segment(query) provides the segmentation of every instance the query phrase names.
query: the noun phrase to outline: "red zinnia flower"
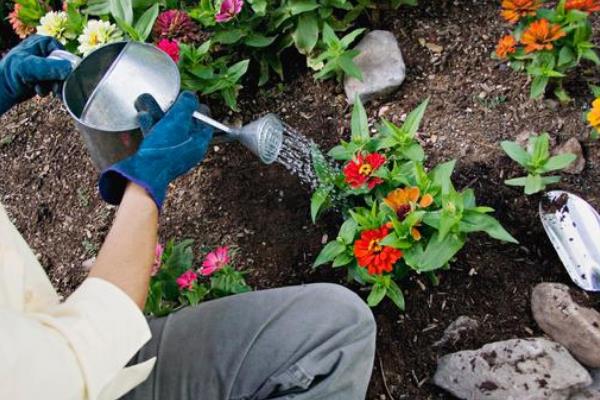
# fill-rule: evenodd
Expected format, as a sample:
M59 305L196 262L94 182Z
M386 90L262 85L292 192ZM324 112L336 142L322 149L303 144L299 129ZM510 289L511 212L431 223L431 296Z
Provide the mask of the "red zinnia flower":
M363 157L360 153L356 158L352 160L344 167L343 172L345 176L345 181L353 188L358 188L367 183L369 189L373 188L377 185L383 182L383 180L377 177L372 177L372 174L386 162L385 156L377 153L373 153Z
M172 41L167 39L161 39L157 45L157 47L169 55L173 60L176 64L179 60L180 56L180 50L179 45L176 41Z
M565 5L565 9L568 10L575 9L589 13L600 11L600 0L568 0Z
M380 241L387 236L389 232L389 228L385 225L377 229L362 231L360 239L356 240L354 244L354 254L357 259L360 266L367 269L369 274L374 275L380 275L384 272L392 272L394 264L401 258L403 254L400 250L387 246L380 245Z

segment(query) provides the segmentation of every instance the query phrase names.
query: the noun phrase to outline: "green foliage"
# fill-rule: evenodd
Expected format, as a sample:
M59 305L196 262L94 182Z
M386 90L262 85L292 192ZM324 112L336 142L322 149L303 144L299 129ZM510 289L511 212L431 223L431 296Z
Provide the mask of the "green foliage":
M181 77L182 89L197 91L205 95L219 95L231 109L237 110L237 95L242 86L238 83L248 68L249 60L240 61L232 65L228 65L230 57L226 56L215 58L211 55L210 50L213 42L209 40L199 46L180 44L181 52L179 66Z
M494 210L484 206L478 206L472 189L457 191L451 180L455 162L449 161L438 165L427 171L424 166L425 153L415 138L421 122L426 113L428 99L422 103L409 114L401 127L382 119L375 135L370 135L367 115L358 97L352 113L350 141L343 141L329 151L329 157L342 163L342 169L334 166L317 150L313 149L312 161L314 171L320 182L311 199L311 214L314 221L326 208L335 207L343 213L344 221L336 238L326 244L314 262L314 267L331 263L333 268L347 268L349 279L372 287L366 303L374 307L386 297L403 310L405 301L399 282L411 272L427 275L435 285L438 281L436 271L446 268L464 245L470 232L482 232L495 239L513 243L517 242L490 213ZM355 250L370 248L374 257L363 259ZM385 161L375 168L370 163L363 171L364 164L382 157ZM386 264L385 260L394 254L399 256L396 262ZM362 183L354 184L352 179L361 179L361 169L364 175ZM376 262L377 254L386 254ZM387 266L379 271L375 268L382 265Z
M542 176L549 172L562 170L570 165L577 157L572 154L563 154L550 157L549 144L549 136L546 132L541 135L537 136L533 135L529 137L527 148L525 149L515 142L509 141L505 141L501 142L501 147L508 156L524 168L528 174L524 177L509 179L504 182L508 186L523 186L525 194L530 195L544 190L547 185L559 182L560 176Z
M18 14L19 19L26 25L31 27L35 27L38 23L40 19L44 16L49 8L48 4L46 2L38 0L15 0L15 4L20 4L22 8L21 9Z
M148 295L144 310L146 314L158 317L169 314L185 306L198 304L203 301L251 291L251 287L246 284L243 272L236 270L231 262L215 272L209 277L198 276L191 288L180 289L176 281L185 272L194 270L195 259L192 247L193 243L190 239L177 243L173 241L168 242L159 262L161 266L150 281Z
M318 79L326 79L334 76L338 81L342 80L344 74L351 76L362 81L362 73L353 60L360 52L357 50L348 50L348 48L360 34L364 33L364 29L356 29L340 39L336 35L330 25L324 24L323 31L323 41L326 47L322 53L317 57L308 61L312 68L318 71L314 77Z
M543 97L549 84L554 83L554 96L563 103L569 102L571 98L562 85L563 79L581 63L584 59L596 66L600 65L600 59L595 50L595 46L592 42L592 27L588 13L575 9L568 10L564 8L566 0L561 0L552 8L540 8L535 15L522 18L511 33L517 43L533 22L545 19L552 25L558 25L565 36L551 42L552 48L530 52L526 52L524 46L518 46L515 52L507 56L512 68L518 71L525 71L531 78L530 97L537 99Z

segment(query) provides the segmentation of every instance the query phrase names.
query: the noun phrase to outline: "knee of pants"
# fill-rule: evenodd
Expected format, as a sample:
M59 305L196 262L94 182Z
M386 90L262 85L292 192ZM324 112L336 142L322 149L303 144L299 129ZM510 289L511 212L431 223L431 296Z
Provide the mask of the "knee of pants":
M357 294L346 288L340 285L327 283L318 283L305 286L305 292L302 297L308 301L312 306L311 312L323 314L322 318L336 321L341 325L340 328L351 326L357 327L370 336L375 336L376 330L376 323L372 311L368 306ZM314 307L316 303L319 307ZM337 318L332 319L332 315Z

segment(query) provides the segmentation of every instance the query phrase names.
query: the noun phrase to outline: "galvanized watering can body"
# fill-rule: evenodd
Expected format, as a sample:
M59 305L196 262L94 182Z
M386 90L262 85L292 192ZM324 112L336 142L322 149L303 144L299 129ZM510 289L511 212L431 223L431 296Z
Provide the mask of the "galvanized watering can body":
M53 52L49 57L66 59L73 64L74 70L64 83L62 94L64 103L68 111L73 118L95 165L101 170L134 153L137 149L143 137L136 120L135 100L141 93L151 93L163 110L168 109L175 100L180 90L180 76L176 65L167 54L151 45L137 42L117 42L102 47L91 53L82 60L72 54L62 51ZM90 110L90 104L94 105Z

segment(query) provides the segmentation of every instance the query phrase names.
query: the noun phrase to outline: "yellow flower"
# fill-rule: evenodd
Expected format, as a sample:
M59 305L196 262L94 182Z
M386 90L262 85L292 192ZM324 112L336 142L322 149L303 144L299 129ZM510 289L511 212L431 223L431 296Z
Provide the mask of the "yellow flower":
M53 37L59 41L63 45L67 43L67 41L75 38L75 33L68 31L68 18L67 13L63 12L50 11L41 18L39 22L40 24L37 28L37 33L40 35Z
M411 212L417 208L427 208L433 203L434 199L429 193L421 197L420 190L418 187L409 187L407 188L400 188L394 190L388 194L384 201L389 207L395 211L398 218L401 221ZM414 240L420 240L422 235L416 227L411 228L411 234Z
M93 20L89 20L82 34L78 37L79 45L78 50L85 56L87 55L100 46L110 43L123 40L123 34L116 26L107 21Z

